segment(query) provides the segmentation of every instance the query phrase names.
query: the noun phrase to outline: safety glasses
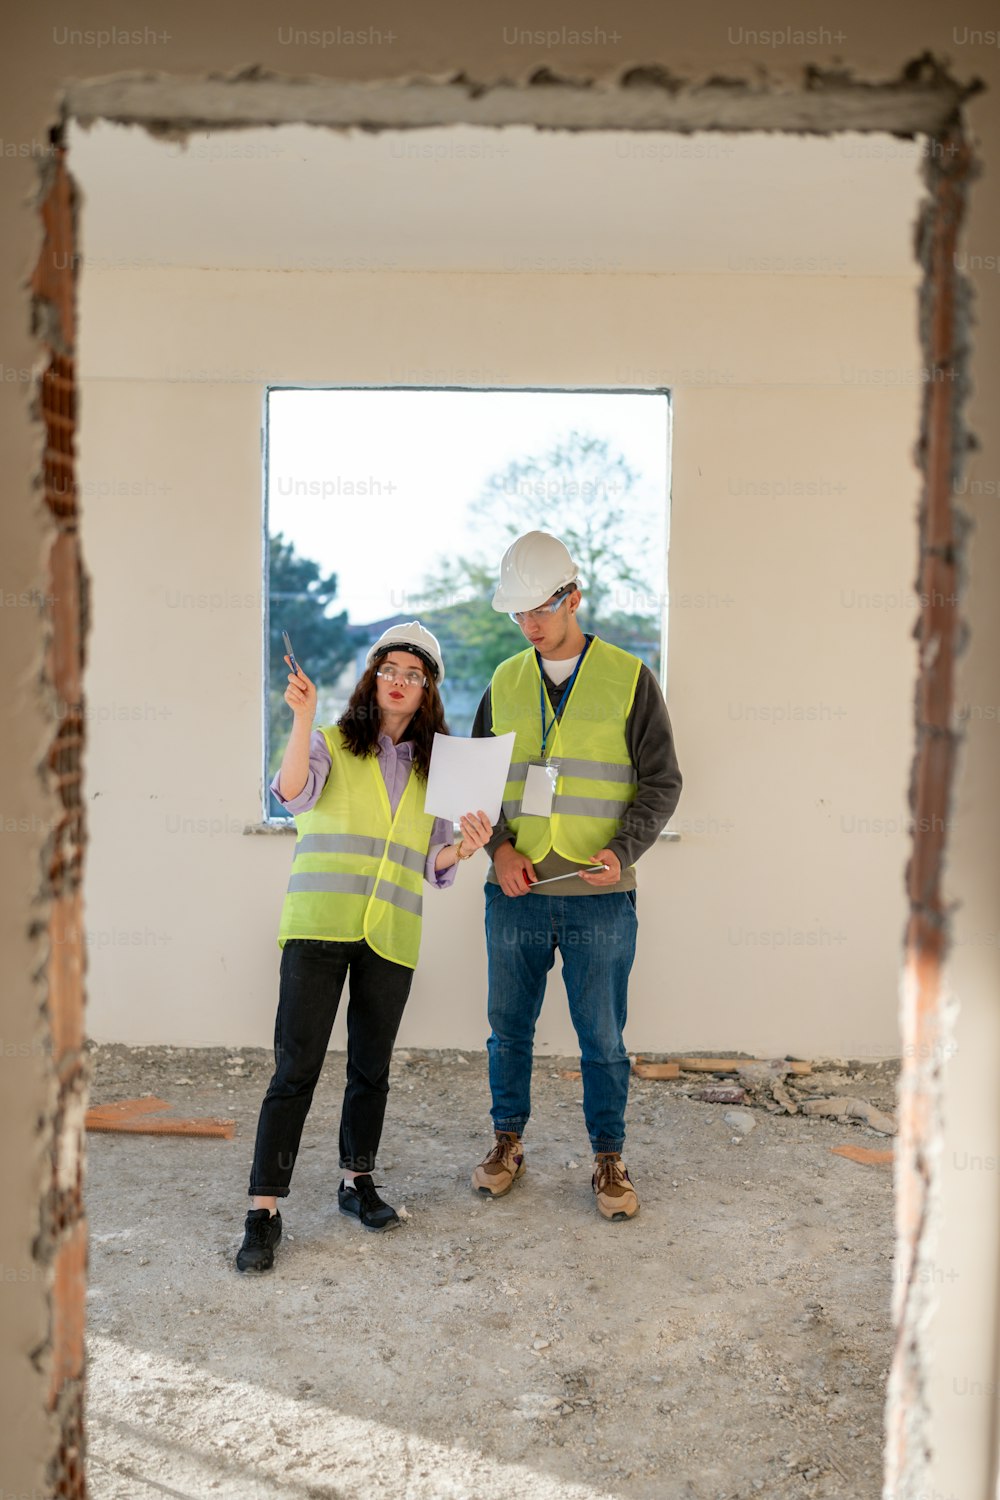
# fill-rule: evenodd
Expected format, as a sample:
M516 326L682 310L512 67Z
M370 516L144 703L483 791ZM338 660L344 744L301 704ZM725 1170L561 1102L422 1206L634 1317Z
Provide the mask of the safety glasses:
M556 612L564 601L573 592L573 586L571 585L563 589L551 600L541 606L529 611L515 611L509 612L511 620L522 626L527 620L544 620L545 616Z

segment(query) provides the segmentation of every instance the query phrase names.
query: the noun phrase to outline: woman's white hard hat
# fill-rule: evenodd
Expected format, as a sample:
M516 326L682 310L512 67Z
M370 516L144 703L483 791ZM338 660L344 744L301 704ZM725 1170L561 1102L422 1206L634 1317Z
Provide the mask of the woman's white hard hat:
M516 612L534 609L545 603L562 587L579 579L577 568L566 546L559 538L542 531L531 531L517 538L505 552L500 565L499 584L492 601L493 608L499 612Z
M390 626L369 649L366 659L366 667L370 667L375 659L391 650L408 651L422 659L431 670L437 683L443 682L445 675L444 661L437 638L417 621Z

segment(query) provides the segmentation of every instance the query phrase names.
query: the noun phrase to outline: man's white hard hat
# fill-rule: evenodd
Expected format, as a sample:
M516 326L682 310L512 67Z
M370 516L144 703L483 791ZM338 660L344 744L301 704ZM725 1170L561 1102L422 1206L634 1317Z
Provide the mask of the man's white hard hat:
M421 658L430 669L437 683L443 682L445 675L444 661L437 638L417 621L392 626L386 630L367 652L366 666L370 667L375 659L393 649L410 652Z
M514 612L534 609L546 602L562 587L579 579L578 570L565 545L559 538L542 531L531 531L517 538L506 551L500 563L499 584L492 602L493 608L499 612Z

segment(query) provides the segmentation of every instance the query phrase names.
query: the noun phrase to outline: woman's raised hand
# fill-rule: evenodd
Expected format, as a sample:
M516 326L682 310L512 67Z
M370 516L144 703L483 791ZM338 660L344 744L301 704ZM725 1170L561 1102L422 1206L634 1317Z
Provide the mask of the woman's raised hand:
M315 685L299 667L297 673L289 671L288 684L284 696L284 700L292 710L297 720L304 719L311 724L315 715L317 699L317 691ZM291 662L286 654L283 659L291 670Z
M481 810L477 813L469 812L460 818L460 826L462 831L463 857L465 850L474 851L484 846L493 833L493 826L485 813Z

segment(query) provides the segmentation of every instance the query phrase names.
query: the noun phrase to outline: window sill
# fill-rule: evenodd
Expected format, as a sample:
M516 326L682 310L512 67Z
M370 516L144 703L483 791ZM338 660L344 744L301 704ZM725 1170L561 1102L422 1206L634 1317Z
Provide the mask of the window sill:
M263 836L275 835L280 836L294 835L297 830L293 819L274 819L246 825L243 830L244 835ZM681 834L677 831L665 829L658 836L658 841L666 841L675 842L681 840ZM455 832L457 838L459 830L456 825Z

